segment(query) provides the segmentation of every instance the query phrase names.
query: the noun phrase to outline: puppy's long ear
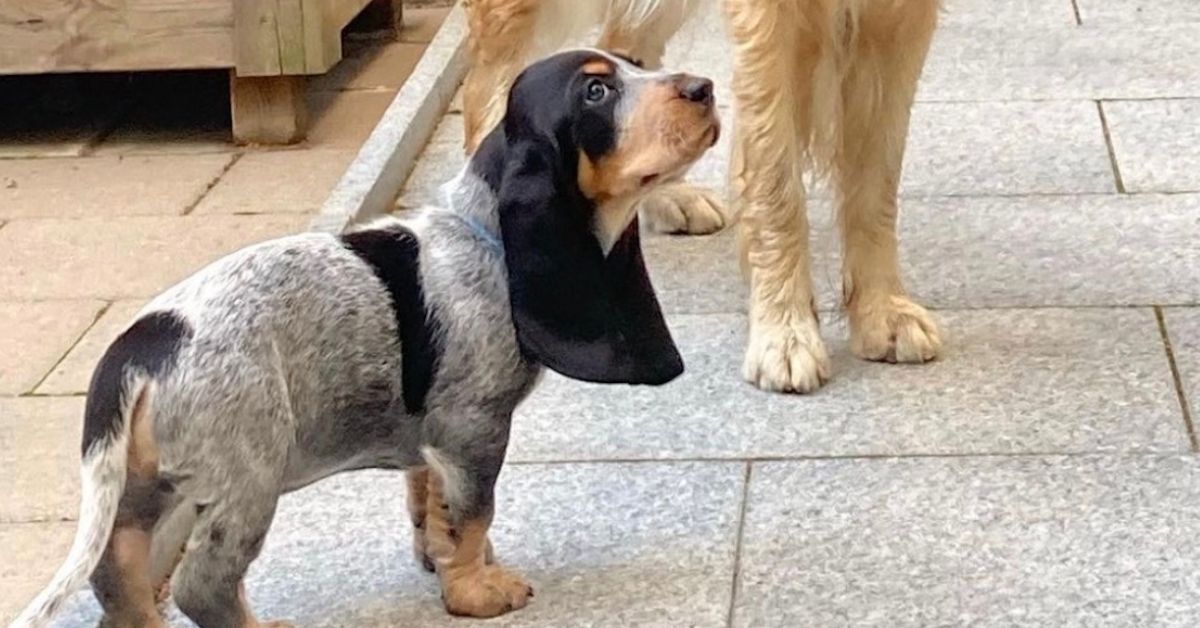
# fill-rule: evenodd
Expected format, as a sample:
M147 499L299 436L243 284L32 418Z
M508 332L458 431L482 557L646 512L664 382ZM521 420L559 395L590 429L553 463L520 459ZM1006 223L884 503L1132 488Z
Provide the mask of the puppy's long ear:
M661 384L671 381L683 371L683 364L666 325L643 262L636 219L606 257L591 229L591 208L580 195L552 147L529 140L511 148L506 157L509 163L499 194L499 215L508 274L512 312L520 345L529 357L568 377L597 383Z

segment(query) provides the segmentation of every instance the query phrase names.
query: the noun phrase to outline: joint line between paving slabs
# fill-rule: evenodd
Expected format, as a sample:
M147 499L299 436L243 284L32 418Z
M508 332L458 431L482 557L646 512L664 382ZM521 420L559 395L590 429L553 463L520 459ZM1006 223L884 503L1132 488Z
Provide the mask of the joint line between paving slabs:
M1082 25L1081 13L1078 4L1078 0L1071 0L1071 5L1075 22L1077 26Z
M1109 124L1106 117L1101 100L1095 101L1099 115L1112 171L1115 181L1117 192L1121 194L1125 194L1126 190L1120 170L1113 142Z
M187 216L191 214L207 195L223 178L240 159L244 153L237 151L222 169L205 187L192 203L188 205L180 215Z
M729 611L727 617L727 628L732 628L734 619L736 605L740 587L739 586L742 550L745 521L748 507L749 489L752 475L753 461L746 460L743 478L743 485L735 543L735 552L730 589L731 593Z
M1154 311L1171 371L1176 392L1192 451L1200 453L1200 444L1191 415L1190 409L1181 374L1170 339L1163 311L1161 306L1155 306Z
M45 383L62 363L75 349L92 330L103 316L113 307L114 302L108 300L100 309L93 319L79 335L46 372L23 396L36 396L36 390Z

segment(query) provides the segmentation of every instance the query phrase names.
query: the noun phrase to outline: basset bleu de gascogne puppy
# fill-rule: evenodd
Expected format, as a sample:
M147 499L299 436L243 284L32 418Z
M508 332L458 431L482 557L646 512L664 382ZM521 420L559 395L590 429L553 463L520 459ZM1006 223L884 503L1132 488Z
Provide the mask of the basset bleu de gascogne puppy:
M686 169L716 142L719 129L709 80L686 75L644 71L623 58L594 50L572 50L530 65L514 83L503 122L489 135L461 175L446 185L444 206L427 208L406 219L389 218L340 236L312 233L260 243L223 258L152 300L103 355L89 388L83 427L82 502L77 535L65 564L14 625L43 626L71 593L89 579L111 625L163 626L155 598L170 577L170 593L183 613L202 627L261 626L245 602L242 580L268 532L279 496L341 471L369 468L409 469L409 500L419 552L439 576L449 612L486 618L525 606L533 590L516 575L491 562L487 534L514 409L534 386L543 367L589 382L658 385L675 379L684 369L644 268L635 209L640 196Z

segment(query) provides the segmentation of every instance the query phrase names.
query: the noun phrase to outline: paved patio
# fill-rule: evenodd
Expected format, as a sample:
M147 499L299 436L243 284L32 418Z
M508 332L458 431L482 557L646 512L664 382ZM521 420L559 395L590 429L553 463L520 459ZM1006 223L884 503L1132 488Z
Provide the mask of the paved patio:
M903 183L902 255L910 289L941 318L948 344L938 363L909 367L863 363L850 357L841 320L825 316L836 376L826 388L808 398L762 394L739 380L745 298L730 233L704 238L649 237L647 257L689 370L680 380L662 389L601 388L550 376L518 415L501 487L493 538L502 562L527 575L538 593L528 608L480 626L1195 626L1200 620L1200 464L1192 419L1200 407L1200 275L1200 5L1190 0L951 0L921 85ZM249 583L249 596L263 617L289 617L304 626L467 626L443 613L435 580L412 562L400 475L370 472L342 475L287 497ZM75 437L80 397L46 396L80 380L90 364L69 356L53 369L18 364L44 395L0 398L0 468L6 469L0 523L0 619L32 593L66 552L75 513ZM3 236L37 230L16 219L0 229L0 297L34 299L19 311L67 336L91 325L101 304L52 301L52 283L22 280L21 254L3 244ZM718 100L727 104L730 56L718 15L710 11L672 45L672 65L718 78ZM446 116L398 204L417 207L460 165L461 118L453 111ZM818 199L812 208L817 283L830 309L839 284L829 202ZM55 353L51 341L5 329L0 339L31 355ZM722 187L725 145L698 167L697 178ZM84 592L60 626L94 624L96 608ZM16 469L13 457L46 459L35 476ZM195 212L197 239L223 218ZM104 237L83 223L68 238ZM44 227L37 242L65 237Z

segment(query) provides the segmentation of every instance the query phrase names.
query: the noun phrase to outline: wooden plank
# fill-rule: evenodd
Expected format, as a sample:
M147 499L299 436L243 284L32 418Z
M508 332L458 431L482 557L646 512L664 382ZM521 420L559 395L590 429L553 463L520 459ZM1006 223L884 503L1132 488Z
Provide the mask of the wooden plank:
M281 52L278 37L278 22L276 0L236 0L234 14L234 32L235 66L238 75L245 77L278 75L282 73Z
M334 24L331 20L336 5L355 0L302 0L304 15L303 33L305 52L305 67L307 74L323 74L342 58L341 37L341 26Z
M80 71L96 71L231 67L235 60L233 41L235 0L128 0L121 2L98 0L0 0L0 73L11 74Z
M233 133L236 141L243 144L290 144L302 140L306 131L308 111L305 96L305 78L301 76L241 77L231 72L230 84Z

